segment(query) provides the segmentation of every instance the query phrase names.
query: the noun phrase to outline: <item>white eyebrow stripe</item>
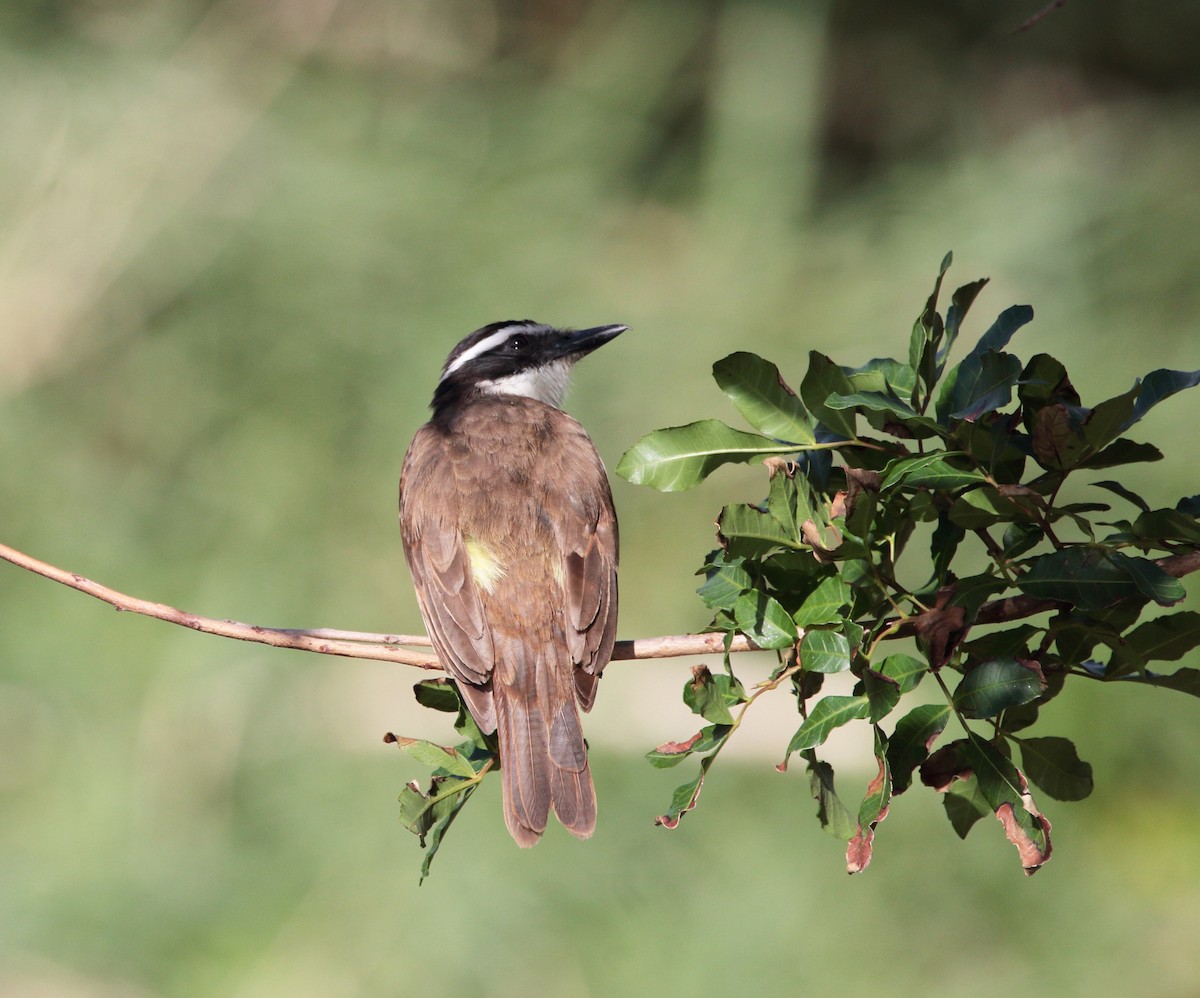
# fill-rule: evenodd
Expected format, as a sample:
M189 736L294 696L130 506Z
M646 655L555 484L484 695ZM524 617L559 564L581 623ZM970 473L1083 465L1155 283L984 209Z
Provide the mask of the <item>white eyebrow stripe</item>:
M513 324L504 327L481 340L460 354L445 370L440 380L443 381L449 376L468 362L502 344L515 331L526 328L524 324Z

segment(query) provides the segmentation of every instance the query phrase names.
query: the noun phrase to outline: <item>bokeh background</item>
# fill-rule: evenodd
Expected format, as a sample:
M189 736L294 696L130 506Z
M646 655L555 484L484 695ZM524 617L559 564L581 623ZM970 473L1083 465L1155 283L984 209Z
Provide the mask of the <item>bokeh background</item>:
M419 630L395 522L395 478L447 350L485 321L526 316L567 326L623 321L633 330L582 366L572 404L609 463L648 429L730 413L708 375L712 361L737 348L767 355L798 381L812 347L848 364L900 352L945 250L956 251L949 286L991 274L965 338L1010 303L1032 302L1038 317L1013 346L1063 359L1087 402L1116 394L1153 367L1197 368L1200 303L1200 5L1073 1L1021 32L1041 0L811 2L622 0L6 0L0 17L0 540L126 591L205 614L271 625ZM1022 878L1014 852L988 822L959 843L932 793L897 798L865 875L845 877L841 845L819 830L803 772L772 769L797 722L784 695L715 767L699 808L674 834L651 826L686 770L652 771L641 753L695 729L678 698L689 661L613 665L588 725L602 809L597 837L582 845L555 828L533 852L518 852L503 832L496 785L485 786L457 823L422 888L416 842L397 822L396 794L420 769L380 740L384 730L451 740L444 718L413 707L413 670L235 644L128 615L0 564L0 994L25 996L820 994L1195 995L1200 904L1196 702L1166 691L1085 687L1045 709L1046 732L1073 737L1098 774L1091 800L1050 806L1057 854L1035 879ZM614 482L624 539L622 637L684 633L706 622L692 579L722 503L761 494L757 471L730 468L693 493L667 497ZM1153 503L1196 492L1194 437L1200 399L1186 393L1156 409L1140 429L1168 458L1129 473ZM866 785L868 759L837 759L848 799ZM748 682L769 665L742 662Z

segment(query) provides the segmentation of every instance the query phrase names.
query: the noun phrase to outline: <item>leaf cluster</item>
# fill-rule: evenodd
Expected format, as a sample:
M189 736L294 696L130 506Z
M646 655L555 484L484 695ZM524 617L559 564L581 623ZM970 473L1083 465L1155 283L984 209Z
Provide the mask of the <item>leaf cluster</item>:
M400 795L400 819L406 828L418 836L421 847L427 849L421 872L421 883L429 874L431 865L445 834L489 769L495 768L498 756L494 742L482 733L471 716L453 680L446 678L424 680L416 684L414 690L418 703L431 709L456 714L454 728L467 739L452 749L429 741L387 734L383 741L396 745L407 754L432 770L430 786L423 792L415 781L406 785Z
M695 805L707 771L757 695L783 686L794 695L801 719L779 768L797 754L806 762L821 824L847 844L847 866L853 873L870 863L875 829L895 796L918 780L942 794L947 817L960 836L987 814L997 818L1030 874L1051 854L1050 825L1034 801L1030 785L1055 800L1080 800L1092 790L1092 771L1065 737L1030 734L1042 707L1073 681L1135 682L1200 695L1200 671L1186 668L1160 675L1155 663L1176 661L1200 643L1200 613L1174 612L1137 622L1145 610L1172 607L1185 597L1177 557L1200 549L1200 497L1183 498L1172 508L1153 508L1125 483L1103 478L1075 487L1080 475L1162 459L1159 449L1125 436L1155 404L1200 382L1200 371L1154 370L1117 397L1085 407L1060 361L1042 352L1024 361L1008 348L1034 315L1020 304L1002 312L957 364L950 359L965 318L987 281L976 280L955 290L944 313L938 309L949 253L909 335L907 355L846 367L815 351L796 390L771 362L742 351L723 358L712 369L718 386L755 433L712 419L650 433L628 450L615 470L628 480L668 492L691 487L727 463L764 463L767 471L766 496L725 506L717 520L717 547L704 559L699 595L713 613L711 628L777 651L779 665L767 683L749 695L726 662L726 675L695 671L683 699L707 724L690 739L660 745L647 758L661 768L700 756L698 777L678 789L660 824L672 828ZM817 754L832 731L854 721L871 725L876 771L855 811L838 797L832 767ZM939 702L904 705L928 675ZM825 693L826 676L850 674L851 693ZM911 637L915 654L888 651L887 641ZM960 737L943 738L952 718Z

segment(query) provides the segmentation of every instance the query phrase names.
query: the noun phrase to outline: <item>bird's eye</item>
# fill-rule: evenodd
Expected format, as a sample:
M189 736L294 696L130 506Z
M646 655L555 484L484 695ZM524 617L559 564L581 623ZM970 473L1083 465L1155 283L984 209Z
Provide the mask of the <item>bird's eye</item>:
M525 337L518 335L511 337L508 341L508 347L513 352L521 352L527 347L527 341Z

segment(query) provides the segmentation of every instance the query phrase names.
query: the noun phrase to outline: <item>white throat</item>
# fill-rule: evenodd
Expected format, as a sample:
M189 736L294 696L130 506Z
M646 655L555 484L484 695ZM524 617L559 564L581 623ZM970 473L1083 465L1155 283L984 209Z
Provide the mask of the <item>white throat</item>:
M479 388L486 393L502 395L518 395L536 399L557 408L561 406L568 388L571 364L564 358L545 365L500 378L479 382Z

